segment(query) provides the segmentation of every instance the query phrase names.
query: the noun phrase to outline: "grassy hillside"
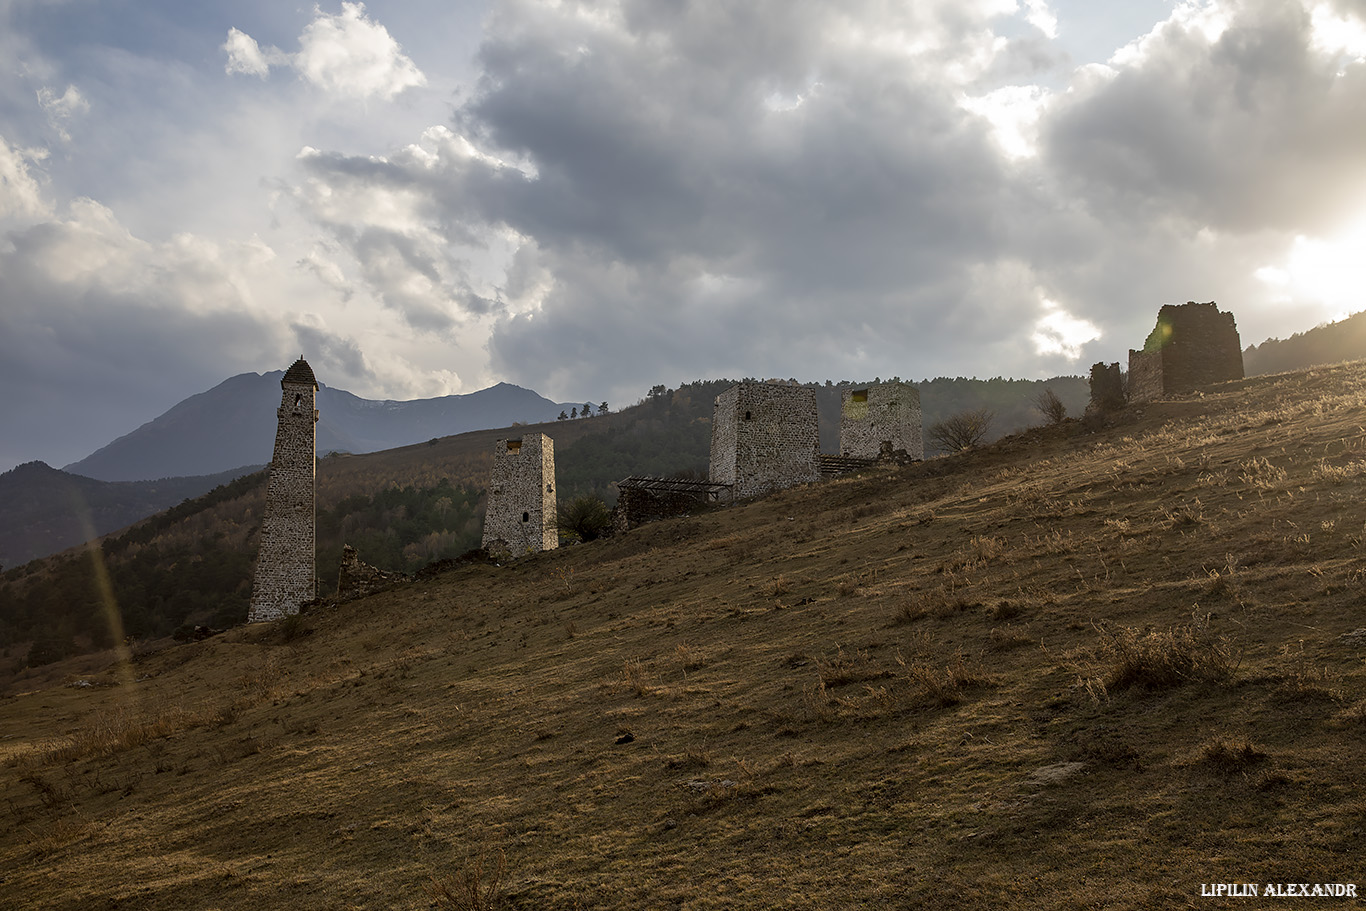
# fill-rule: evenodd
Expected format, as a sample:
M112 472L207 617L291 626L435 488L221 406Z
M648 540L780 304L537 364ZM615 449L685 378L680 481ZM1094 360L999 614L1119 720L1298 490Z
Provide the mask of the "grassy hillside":
M1366 827L1360 756L1366 744L1366 612L1361 605L1362 487L1366 469L1366 364L1250 379L1128 412L1112 429L1087 435L1075 424L1025 432L981 451L799 489L501 566L473 565L384 594L95 668L60 663L16 680L0 706L0 905L33 908L446 908L480 870L508 908L1210 908L1202 883L1351 883L1358 874Z
M321 594L333 592L342 545L352 543L365 561L386 569L412 573L430 562L451 558L477 547L481 539L486 486L495 439L530 432L548 432L556 442L557 490L562 501L587 493L615 502L615 482L631 474L666 475L680 471L707 472L712 401L731 381L698 381L672 389L657 385L640 404L609 415L468 433L368 455L330 455L320 460L317 478L317 565ZM103 539L96 551L73 551L0 574L0 673L26 661L35 664L110 645L115 635L144 640L167 636L183 625L233 626L245 621L265 499L265 472L231 483ZM927 424L963 407L996 409L999 429L1024 426L1038 419L1030 400L1044 384L1038 381L943 379L922 383ZM847 383L816 386L825 451L837 451L840 396ZM1084 399L1083 380L1057 377L1046 383L1066 397ZM109 596L118 607L119 630L105 621Z

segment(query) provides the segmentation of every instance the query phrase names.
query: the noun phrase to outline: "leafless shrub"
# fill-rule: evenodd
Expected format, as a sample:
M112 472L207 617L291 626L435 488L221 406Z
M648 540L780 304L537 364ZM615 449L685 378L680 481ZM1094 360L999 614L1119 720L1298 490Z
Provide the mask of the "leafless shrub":
M984 408L953 415L930 426L925 433L928 438L938 449L947 452L960 452L971 448L981 443L989 434L995 415L991 410Z
M505 853L500 849L495 851L481 850L479 854L466 862L458 873L438 879L432 877L426 887L427 894L434 907L459 911L495 911L504 905L503 885L507 866Z
M1033 398L1033 405L1043 416L1049 425L1058 425L1067 419L1067 407L1051 388L1044 387Z

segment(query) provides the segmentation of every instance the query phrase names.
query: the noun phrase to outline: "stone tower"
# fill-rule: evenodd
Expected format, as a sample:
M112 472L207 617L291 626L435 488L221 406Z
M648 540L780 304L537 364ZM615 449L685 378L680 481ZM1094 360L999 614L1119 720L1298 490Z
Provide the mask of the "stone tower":
M1189 302L1184 305L1163 305L1160 309L1156 326L1147 338L1143 349L1129 351L1128 393L1130 402L1142 402L1189 392L1200 386L1244 378L1244 371L1239 336L1232 312L1220 312L1215 302L1201 303Z
M496 441L485 518L482 546L491 552L509 552L516 556L556 548L558 544L557 509L553 440L541 432L519 438Z
M315 438L317 382L311 368L301 356L281 379L282 399L278 413L278 428L270 470L267 498L248 622L266 621L297 613L301 604L316 597L315 570Z
M840 433L840 456L873 459L880 457L887 443L892 452L903 451L912 459L923 459L922 416L919 393L915 386L902 382L883 382L860 388L846 389L842 394Z
M734 497L750 497L820 479L819 458L819 435L815 392L807 387L782 383L743 382L718 395L714 404L709 475L712 482L731 485Z

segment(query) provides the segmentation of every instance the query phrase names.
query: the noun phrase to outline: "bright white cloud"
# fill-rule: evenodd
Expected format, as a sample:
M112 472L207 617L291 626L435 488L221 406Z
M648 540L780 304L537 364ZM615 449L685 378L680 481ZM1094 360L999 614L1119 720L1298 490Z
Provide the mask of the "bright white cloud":
M30 172L30 165L47 157L46 150L23 150L11 145L0 135L0 219L41 217L49 213L51 207L44 195L38 180Z
M299 53L291 55L272 47L262 51L255 39L235 28L230 29L228 37L222 47L228 58L225 69L228 74L241 73L265 78L273 65L291 65L308 82L332 94L359 100L374 98L389 100L406 89L426 85L426 77L400 47L384 26L367 16L363 3L343 2L341 14L331 15L314 6L314 19L302 30Z
M1045 298L1041 301L1044 313L1035 323L1031 339L1039 355L1060 355L1075 362L1081 355L1083 346L1102 337L1102 333L1099 328L1087 320L1078 318L1069 313L1057 302Z
M1366 21L1358 17L1348 17L1340 14L1326 1L1314 7L1311 14L1314 43L1319 49L1332 54L1342 54L1359 62L1366 61Z
M376 97L388 100L407 88L425 85L427 79L414 63L406 56L384 26L366 16L364 3L343 3L340 16L328 16L315 7L315 18L305 29L300 39L301 49L294 59L294 65L309 82L334 93L359 99Z
M1239 5L1239 0L1181 0L1167 20L1159 23L1149 32L1117 50L1108 62L1116 66L1140 66L1155 49L1168 42L1194 39L1211 46L1228 28L1232 18L1232 13Z
M1025 20L1037 28L1048 38L1056 38L1058 33L1058 20L1056 14L1050 7L1046 0L1025 0L1026 13Z
M66 126L76 115L88 112L90 108L89 103L74 85L68 85L60 97L52 88L45 87L38 89L37 94L40 107L46 112L49 125L64 142L70 141L70 135Z
M230 28L228 37L222 47L228 58L225 68L227 74L241 73L265 78L268 74L271 64L288 63L288 56L273 47L264 52L256 40L236 28Z
M995 139L1005 157L1014 160L1031 157L1037 154L1037 142L1038 122L1050 99L1049 93L1041 87L1033 85L1023 86L1013 85L1003 87L978 97L961 96L960 105L965 109L986 119L992 127Z

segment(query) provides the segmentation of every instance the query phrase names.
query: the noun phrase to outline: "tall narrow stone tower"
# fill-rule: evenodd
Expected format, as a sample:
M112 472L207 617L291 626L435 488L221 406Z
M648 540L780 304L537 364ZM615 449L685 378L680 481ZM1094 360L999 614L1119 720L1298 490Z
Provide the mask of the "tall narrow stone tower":
M301 605L316 596L315 569L315 438L317 382L311 368L301 356L282 377L282 401L278 413L278 428L270 470L267 499L248 622L266 621L297 613Z
M482 546L489 551L506 551L518 556L531 552L555 549L558 545L557 507L553 440L544 434L535 432L516 439L497 440L495 444L493 465L486 509Z

